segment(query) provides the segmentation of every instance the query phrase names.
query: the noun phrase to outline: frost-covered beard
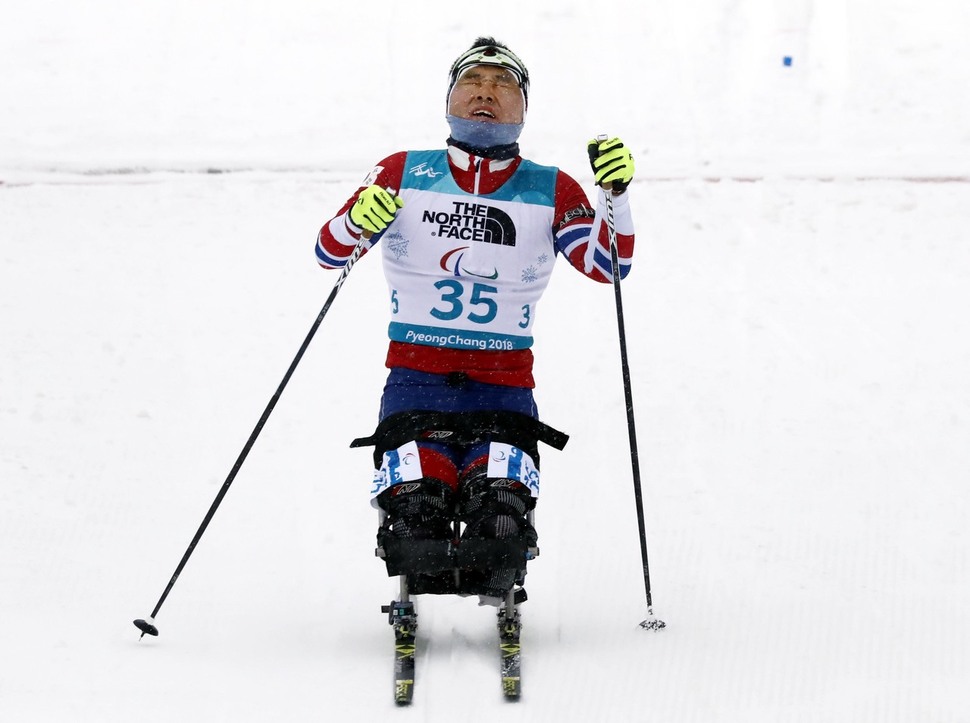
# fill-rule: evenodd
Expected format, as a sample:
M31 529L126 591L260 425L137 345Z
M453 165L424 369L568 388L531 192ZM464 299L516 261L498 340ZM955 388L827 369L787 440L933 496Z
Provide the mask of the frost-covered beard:
M452 138L474 148L486 149L498 146L505 146L515 143L519 137L524 127L524 123L512 124L486 122L461 118L447 113L446 117L450 128Z

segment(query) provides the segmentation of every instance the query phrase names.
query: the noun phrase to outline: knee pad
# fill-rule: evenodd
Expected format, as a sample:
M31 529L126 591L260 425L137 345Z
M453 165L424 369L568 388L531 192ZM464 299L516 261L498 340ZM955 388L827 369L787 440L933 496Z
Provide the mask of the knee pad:
M420 448L412 442L385 453L382 466L375 474L372 492L372 504L386 513L382 533L392 529L396 536L423 539L449 536L454 512L455 489L457 485L457 469L448 457L439 451L428 448Z
M413 441L384 453L381 467L374 472L371 500L372 506L384 508L383 500L411 493L422 487L430 487L438 489L442 496L452 496L457 487L457 468L448 456L433 447L420 446ZM422 484L429 481L433 484Z
M487 453L477 457L462 470L458 481L459 517L465 525L465 535L494 539L507 539L521 535L534 545L536 537L535 532L527 518L527 513L534 508L538 489L538 472L532 462L531 457L513 446L493 442L489 445Z

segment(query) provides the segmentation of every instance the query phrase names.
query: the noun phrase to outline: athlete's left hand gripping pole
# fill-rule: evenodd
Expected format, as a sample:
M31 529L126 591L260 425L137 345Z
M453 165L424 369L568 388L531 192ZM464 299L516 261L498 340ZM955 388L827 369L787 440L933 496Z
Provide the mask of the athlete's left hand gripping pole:
M158 636L158 629L155 623L155 618L186 564L234 480L299 363L347 277L366 246L371 234L365 231L348 260L321 310L316 318L298 351L244 446L198 529L188 546L173 574L148 619L137 619L132 622L142 633L141 638L146 634Z

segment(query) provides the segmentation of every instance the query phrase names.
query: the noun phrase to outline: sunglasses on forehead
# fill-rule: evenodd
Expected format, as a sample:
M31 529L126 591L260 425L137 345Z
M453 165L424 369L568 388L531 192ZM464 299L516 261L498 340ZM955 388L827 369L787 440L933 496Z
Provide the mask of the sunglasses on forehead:
M521 60L513 53L507 49L495 46L480 46L469 50L458 58L453 65L451 71L451 79L453 83L463 71L472 66L479 65L489 65L503 67L510 71L516 78L520 86L527 87L529 81L528 72Z

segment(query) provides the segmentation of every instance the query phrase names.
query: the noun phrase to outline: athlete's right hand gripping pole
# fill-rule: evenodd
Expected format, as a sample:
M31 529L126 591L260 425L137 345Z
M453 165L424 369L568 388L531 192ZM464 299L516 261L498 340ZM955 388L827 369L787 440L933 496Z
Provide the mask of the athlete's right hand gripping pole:
M653 610L640 474L630 371L627 350L621 291L613 199L614 184L621 183L624 191L632 174L632 157L628 177L611 181L607 163L596 163L606 155L622 149L622 144L602 148L604 144L611 143L606 135L599 135L588 147L591 162L598 183L602 184L605 196L607 214L606 219L610 248L612 279L614 291L620 350L622 373L626 406L632 469L646 600L648 617L640 623L641 628L656 631L663 629L667 623L654 617Z

